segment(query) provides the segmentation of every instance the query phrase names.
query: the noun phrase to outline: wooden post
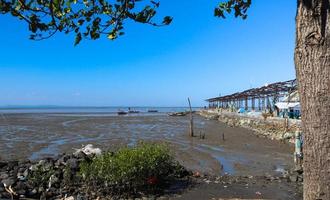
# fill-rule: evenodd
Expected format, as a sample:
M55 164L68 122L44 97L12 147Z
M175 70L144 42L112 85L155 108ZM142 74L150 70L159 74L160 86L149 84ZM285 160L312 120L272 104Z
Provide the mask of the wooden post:
M247 112L248 108L248 99L249 98L245 97L245 109Z
M255 110L255 98L253 97L251 101L252 101L252 110Z
M266 110L265 109L265 97L262 97L262 111Z
M194 137L193 128L193 118L191 104L189 97L188 96L188 100L190 111L190 136L193 137Z

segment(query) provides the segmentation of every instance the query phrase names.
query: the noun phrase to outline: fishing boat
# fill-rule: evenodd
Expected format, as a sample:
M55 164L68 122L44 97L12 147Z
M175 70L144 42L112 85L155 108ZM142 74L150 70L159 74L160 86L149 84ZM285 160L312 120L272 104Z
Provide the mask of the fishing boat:
M117 114L120 115L124 115L129 114L127 112L123 111L118 111Z
M132 114L136 113L140 113L140 111L134 110L130 110L127 112L131 114L134 113Z
M148 112L151 113L155 113L159 111L154 109L153 109L149 109Z
M187 114L187 112L173 112L175 113L170 113L167 115L172 116L186 116Z

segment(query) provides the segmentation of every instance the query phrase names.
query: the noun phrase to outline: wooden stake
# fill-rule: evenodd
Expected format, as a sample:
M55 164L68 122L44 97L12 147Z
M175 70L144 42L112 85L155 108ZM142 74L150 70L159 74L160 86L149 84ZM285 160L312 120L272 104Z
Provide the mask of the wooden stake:
M191 104L189 97L188 96L188 100L190 111L190 136L193 137L194 137L193 128L193 118Z

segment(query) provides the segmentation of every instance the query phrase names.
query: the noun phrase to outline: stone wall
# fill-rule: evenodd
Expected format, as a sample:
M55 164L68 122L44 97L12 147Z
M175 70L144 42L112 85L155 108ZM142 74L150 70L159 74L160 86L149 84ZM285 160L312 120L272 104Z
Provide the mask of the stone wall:
M281 140L287 141L294 144L294 135L297 130L300 131L301 129L301 121L294 119L287 119L276 117L269 117L265 118L260 115L255 115L243 114L229 111L225 110L203 110L199 112L200 115L209 119L213 119L218 120L230 126L238 126L253 130L257 135L266 137L270 139Z

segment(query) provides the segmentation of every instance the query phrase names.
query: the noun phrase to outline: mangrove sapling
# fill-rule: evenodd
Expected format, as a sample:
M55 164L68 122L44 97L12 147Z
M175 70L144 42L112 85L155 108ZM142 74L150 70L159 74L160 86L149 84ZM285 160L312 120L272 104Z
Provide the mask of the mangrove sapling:
M127 147L119 149L117 152L107 152L99 156L88 162L82 162L80 165L80 173L88 185L103 185L106 190L116 194L121 193L136 193L139 191L153 191L164 187L172 178L179 177L178 173L183 173L184 171L182 167L177 163L171 155L168 148L166 146L159 144L152 144L142 143L132 148Z

